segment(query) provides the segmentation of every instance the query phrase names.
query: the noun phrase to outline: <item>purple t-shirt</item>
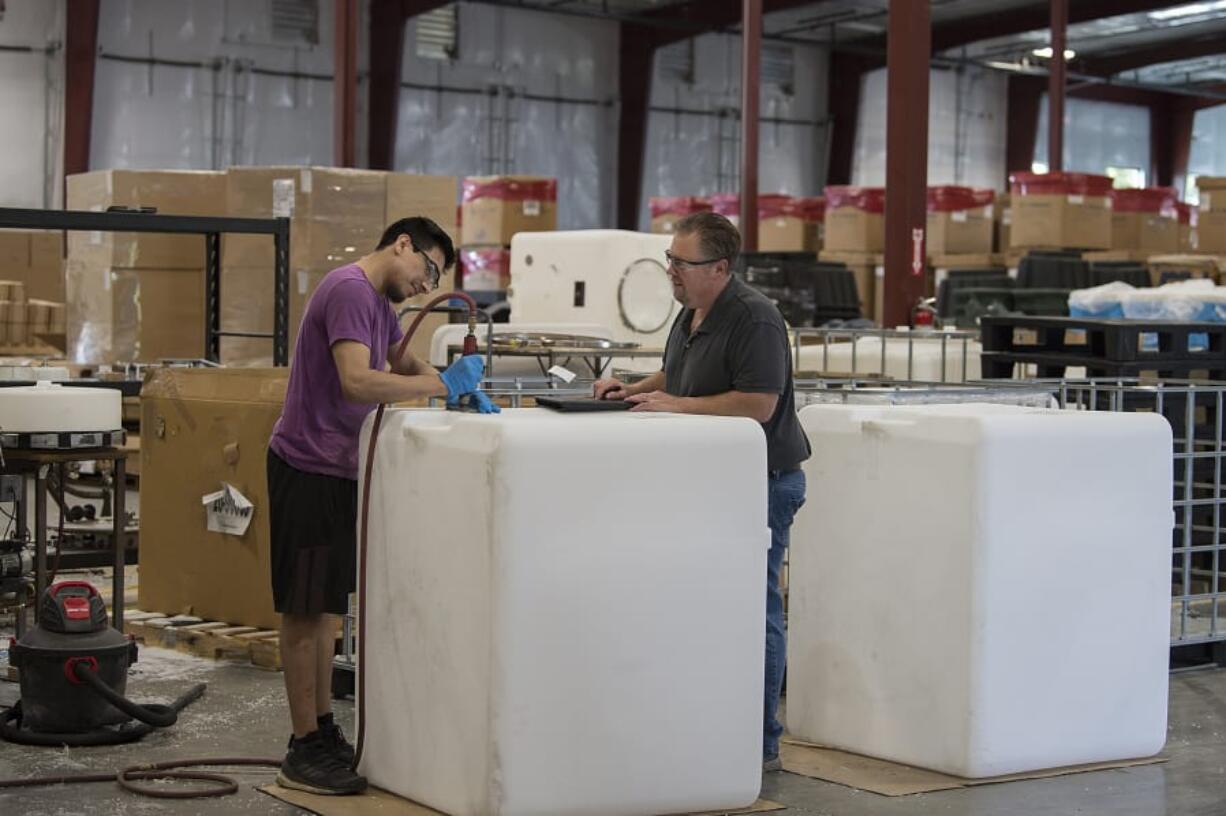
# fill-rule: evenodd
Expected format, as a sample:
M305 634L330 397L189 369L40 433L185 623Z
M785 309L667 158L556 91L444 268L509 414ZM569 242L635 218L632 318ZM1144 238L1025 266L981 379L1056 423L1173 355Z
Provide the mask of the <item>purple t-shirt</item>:
M330 350L335 343L348 340L362 343L370 349L370 369L384 370L390 347L403 337L389 300L377 292L358 265L352 264L328 272L309 300L298 335L283 412L273 430L270 447L290 465L302 471L356 480L358 472L358 442L362 422L375 405L350 402L342 394L338 371Z

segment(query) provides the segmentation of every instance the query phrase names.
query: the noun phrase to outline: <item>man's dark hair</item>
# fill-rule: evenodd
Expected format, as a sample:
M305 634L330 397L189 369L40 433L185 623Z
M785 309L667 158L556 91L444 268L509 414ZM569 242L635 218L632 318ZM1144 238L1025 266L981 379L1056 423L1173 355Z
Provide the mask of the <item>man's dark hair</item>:
M686 216L676 223L674 229L675 234L696 234L699 238L704 260L727 259L729 263L729 270L735 264L741 248L741 236L736 226L724 216L710 211L701 211Z
M376 248L380 250L395 243L400 235L407 235L419 251L424 252L434 249L440 249L444 257L444 269L449 269L455 264L456 252L451 238L437 223L426 217L417 216L398 220L386 228Z

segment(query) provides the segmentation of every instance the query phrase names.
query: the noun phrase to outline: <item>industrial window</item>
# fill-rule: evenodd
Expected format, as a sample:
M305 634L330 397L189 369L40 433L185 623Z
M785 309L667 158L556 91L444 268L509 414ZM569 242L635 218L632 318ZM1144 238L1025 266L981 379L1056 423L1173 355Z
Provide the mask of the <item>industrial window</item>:
M694 39L687 39L672 44L658 50L659 69L661 78L680 82L686 84L692 84L694 80Z
M273 42L300 45L319 45L319 0L271 0L271 29Z
M451 4L417 16L416 21L416 54L419 58L450 61L456 58L458 51L458 18L456 4Z
M777 87L785 94L792 95L794 86L794 49L788 45L765 44L761 50L761 79L763 84Z

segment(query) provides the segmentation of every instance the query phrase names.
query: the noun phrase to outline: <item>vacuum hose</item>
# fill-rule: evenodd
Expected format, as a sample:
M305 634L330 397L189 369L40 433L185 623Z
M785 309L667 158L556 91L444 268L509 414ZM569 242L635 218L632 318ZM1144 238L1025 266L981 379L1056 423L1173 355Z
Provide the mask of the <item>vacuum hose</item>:
M11 724L21 719L21 703L17 703L0 718L0 737L13 743L40 746L95 746L128 743L139 739L156 729L174 725L179 712L202 696L207 684L196 684L169 705L135 703L112 689L85 662L77 662L73 668L76 678L116 708L141 724L77 733L54 733L27 731Z
M365 678L367 671L365 645L366 623L366 567L370 494L374 460L379 433L386 406L381 403L376 410L369 439L360 510L358 582L357 673L357 693L356 697L357 719L355 756L353 767L355 771L360 764L365 744ZM475 330L477 311L477 303L464 292L454 291L439 295L426 304L411 323L395 353L395 360L391 361L394 367L403 357L410 341L422 321L434 307L446 300L457 299L465 301L469 308L468 333L464 340L462 351L463 357L477 353Z

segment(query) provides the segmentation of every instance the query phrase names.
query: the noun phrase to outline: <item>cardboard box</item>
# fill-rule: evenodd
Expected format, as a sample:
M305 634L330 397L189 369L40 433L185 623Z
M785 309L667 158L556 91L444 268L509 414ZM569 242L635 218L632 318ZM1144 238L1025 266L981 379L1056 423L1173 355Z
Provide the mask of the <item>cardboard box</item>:
M1111 181L1108 177L1074 173L1054 173L1046 174L1018 173L1011 177L1011 203L1012 215L1011 248L1053 248L1110 249L1112 237L1112 214L1110 197Z
M66 270L70 299L67 305L68 358L79 363L103 363L132 361L155 362L164 358L198 358L204 354L204 273L202 269L98 268L89 263L71 259Z
M1179 247L1178 252L1183 253L1195 252L1197 239L1196 231L1198 211L1191 205L1184 202L1176 202L1176 208L1179 224Z
M1226 212L1226 177L1219 177L1201 176L1196 179L1199 197L1199 209L1201 213L1216 212Z
M1174 273L1180 276L1189 275L1194 278L1206 278L1219 282L1226 271L1226 255L1220 256L1189 254L1172 254L1170 255L1153 255L1148 260L1151 278L1155 286L1160 284L1164 273Z
M67 209L104 211L113 206L136 207L156 207L158 214L173 214L219 216L225 214L225 173L209 171L100 170L67 177ZM204 268L204 240L202 236L140 233L79 232L68 232L68 257L80 261L89 261L98 267L169 269Z
M883 316L884 281L884 256L880 254L847 252L827 250L819 254L819 261L844 264L851 270L855 278L860 298L862 316L881 324Z
M529 176L490 176L486 177L468 177L463 181L462 229L463 245L510 245L512 237L519 232L554 231L557 227L557 185L555 179Z
M1195 247L1197 252L1212 254L1226 254L1226 210L1215 211L1201 211L1198 215L1197 224L1195 232ZM1222 190L1222 196L1226 199L1226 190Z
M676 223L686 216L696 212L713 210L711 204L706 198L691 196L681 196L679 197L650 197L649 202L649 209L651 217L651 224L650 231L659 234L671 234L674 230Z
M759 196L759 219L758 250L764 252L817 252L821 250L824 233L825 203L823 198L796 198L774 194Z
M827 187L825 196L826 202L824 248L833 252L854 252L876 254L884 252L884 188Z
M457 179L453 176L430 176L401 173L388 173L387 178L387 192L383 227L387 226L399 219L414 216L422 216L432 219L449 235L456 246L460 246L460 236L457 224Z
M282 410L288 381L289 369L157 369L150 371L141 394L141 452L142 490L140 608L168 613L187 613L232 624L274 629L280 625L272 603L266 462L267 448L272 429ZM231 485L254 504L251 522L243 536L208 532L202 497L221 489L224 482Z
M995 227L993 215L994 191L958 186L939 186L927 188L927 251L929 256L946 255L987 254L992 253Z
M64 300L64 282L62 249L63 233L46 231L0 230L0 275L24 283L28 296Z
M1011 197L1009 193L996 194L993 207L994 229L994 253L1004 253L1009 251L1011 245L1012 217Z
M29 268L31 261L31 243L29 230L0 230L0 274L13 274L10 270Z
M1179 214L1176 207L1177 197L1173 189L1165 188L1111 190L1112 204L1112 248L1118 250L1136 250L1167 253L1178 252L1180 239Z

